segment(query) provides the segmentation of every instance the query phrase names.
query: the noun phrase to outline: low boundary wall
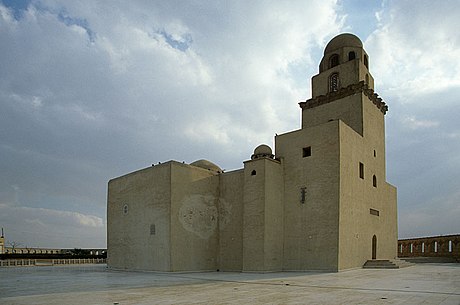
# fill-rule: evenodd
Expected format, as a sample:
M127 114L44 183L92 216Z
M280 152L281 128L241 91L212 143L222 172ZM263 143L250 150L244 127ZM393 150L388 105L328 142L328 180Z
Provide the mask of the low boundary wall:
M452 235L428 237L405 239L398 240L398 257L404 258L409 257L448 257L456 259L458 261L460 258L460 234Z
M62 265L85 264L106 264L106 258L82 258L80 259L12 259L0 260L0 267L24 266L45 266Z

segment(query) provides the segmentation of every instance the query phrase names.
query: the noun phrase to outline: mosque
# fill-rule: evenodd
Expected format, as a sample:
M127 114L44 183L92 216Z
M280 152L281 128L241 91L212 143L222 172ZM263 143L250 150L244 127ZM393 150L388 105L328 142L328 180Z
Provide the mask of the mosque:
M339 34L327 44L319 68L319 73L312 78L312 98L299 103L302 115L301 129L275 136L274 152L268 145L259 145L241 169L225 172L209 161L202 160L187 164L171 161L147 168L110 180L108 186L107 218L108 224L108 267L116 269L167 271L204 271L208 270L258 272L311 270L336 271L361 267L370 259L394 259L397 255L397 203L396 188L386 181L384 116L389 108L374 91L374 80L369 71L369 59L360 39L355 34Z

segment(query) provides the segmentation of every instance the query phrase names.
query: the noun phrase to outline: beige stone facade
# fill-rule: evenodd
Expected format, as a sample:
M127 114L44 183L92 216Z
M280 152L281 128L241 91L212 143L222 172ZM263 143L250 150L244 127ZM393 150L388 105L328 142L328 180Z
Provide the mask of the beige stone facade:
M318 74L312 78L312 98L299 104L302 110L302 129L275 136L275 153L267 145L259 145L241 170L225 172L211 162L203 160L188 164L171 161L113 179L108 184L108 264L110 268L164 271L250 271L313 270L336 271L360 267L369 259L394 259L397 254L397 221L396 188L386 182L384 116L388 108L373 90L374 81L368 70L369 60L360 40L352 34L341 34L330 41L325 50Z

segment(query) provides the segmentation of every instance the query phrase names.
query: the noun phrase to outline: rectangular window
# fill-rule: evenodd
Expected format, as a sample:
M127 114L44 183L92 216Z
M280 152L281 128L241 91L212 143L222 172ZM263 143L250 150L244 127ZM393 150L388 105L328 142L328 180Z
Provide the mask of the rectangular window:
M151 224L150 227L150 235L155 235L156 233L156 229L155 224Z
M359 165L359 177L362 179L364 179L364 164L360 162Z
M304 147L303 150L303 157L307 157L311 156L311 146L307 146L309 147Z
M371 208L370 210L370 214L372 215L379 216L379 211Z
M300 198L301 196L300 200L302 204L304 204L306 200L306 187L302 187L301 190L301 194Z

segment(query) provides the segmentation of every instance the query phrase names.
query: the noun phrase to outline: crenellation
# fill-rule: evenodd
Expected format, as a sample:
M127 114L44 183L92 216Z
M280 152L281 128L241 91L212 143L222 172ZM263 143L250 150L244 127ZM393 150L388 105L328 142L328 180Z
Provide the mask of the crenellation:
M417 238L402 239L398 241L398 257L448 257L456 259L460 259L460 234L452 234L454 235L437 236Z
M325 104L330 103L348 96L360 93L364 93L384 115L388 111L388 107L386 104L373 89L369 88L365 81L361 81L358 83L349 85L345 88L341 88L337 91L330 92L326 95L322 95L309 99L304 102L300 102L299 105L302 110L309 109L320 106Z

